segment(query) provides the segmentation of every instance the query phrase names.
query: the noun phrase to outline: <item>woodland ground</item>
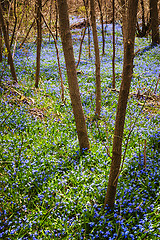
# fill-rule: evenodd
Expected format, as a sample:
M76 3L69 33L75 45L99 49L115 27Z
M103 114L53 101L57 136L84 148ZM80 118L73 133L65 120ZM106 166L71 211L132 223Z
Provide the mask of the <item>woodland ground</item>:
M107 154L105 146L109 146L111 152L118 92L111 92L112 72L112 28L109 24L106 29L106 41L105 54L101 59L102 103L101 119L97 121L94 120L95 103L95 74L93 42L91 48L92 58L88 59L87 35L84 40L81 60L78 70L78 78L83 107L85 114L91 148L89 152L79 153L79 149L73 113L70 101L64 59L60 39L58 40L58 44L65 89L65 103L61 103L60 90L60 82L54 44L48 41L47 35L43 40L41 58L41 78L39 90L34 89L35 66L36 56L36 43L26 43L22 49L17 49L14 60L19 83L15 88L9 84L11 77L6 61L0 64L0 72L2 80L1 92L1 110L0 114L1 148L0 152L1 156L0 177L1 188L0 199L1 203L0 210L0 239L7 239L103 239L139 239L158 240L160 236L160 194L159 190L160 174L160 109L158 93L159 84L155 95L153 94L160 69L160 49L159 45L151 46L150 39L143 38L136 38L135 51L140 50L134 60L134 71L127 111L123 145L124 154L127 139L131 129L134 126L130 136L122 171L119 178L115 207L113 213L108 209L103 210L103 205L106 191L111 161ZM119 89L121 78L123 59L123 52L121 26L116 24L116 88ZM76 61L77 61L80 41L80 30L73 30L73 41ZM98 28L100 51L102 47L102 40L99 26ZM144 149L146 139L146 169L144 165ZM137 99L138 89L141 96Z

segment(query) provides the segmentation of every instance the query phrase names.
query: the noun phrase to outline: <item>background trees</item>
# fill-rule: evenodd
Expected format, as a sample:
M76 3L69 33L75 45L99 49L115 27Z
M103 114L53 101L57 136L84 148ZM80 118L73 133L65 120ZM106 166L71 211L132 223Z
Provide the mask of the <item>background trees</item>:
M5 43L7 51L9 65L10 65L12 77L15 84L17 82L17 78L14 66L11 52L9 43L9 39L8 34L5 23L3 15L3 9L2 11L1 1L0 4L0 18L1 26L3 33Z
M160 158L159 145L160 141L159 122L159 65L158 44L152 45L151 33L145 32L145 39L137 38L134 45L137 0L121 1L121 5L115 0L115 10L112 1L89 1L71 0L58 0L56 7L53 0L44 0L39 8L42 19L42 47L38 48L40 72L41 80L38 85L39 89L35 88L35 73L39 69L36 64L37 48L37 26L38 17L35 13L35 4L39 1L10 1L9 9L3 11L0 23L8 21L8 30L4 30L2 34L2 62L0 62L0 100L1 104L0 119L1 136L0 141L0 175L1 191L0 224L0 238L5 239L95 239L155 239L160 235L156 224L159 219L159 206ZM95 117L95 99L96 85L95 81L94 42L92 33L89 40L85 34L87 28L91 34L91 28L94 21L93 31L97 29L96 43L99 48L99 54L101 61L101 113L99 117ZM137 33L144 32L142 21L150 19L149 1L140 1L137 18ZM18 84L12 85L10 70L7 60L9 45L11 45L10 55L15 52L14 61L18 78ZM113 54L112 41L112 22L115 29L113 35L115 42L115 70L116 89L112 89L112 58ZM62 99L59 80L60 74L64 81ZM105 30L105 52L103 43L102 24ZM122 17L124 38L122 34L121 23ZM113 207L113 209L103 208L103 205ZM114 10L115 16L115 24L112 15ZM75 68L75 58L79 65ZM121 152L124 156L121 165ZM141 6L144 2L144 13ZM70 25L69 20L76 24ZM134 75L133 72L133 57L134 61ZM89 151L82 152L90 147Z

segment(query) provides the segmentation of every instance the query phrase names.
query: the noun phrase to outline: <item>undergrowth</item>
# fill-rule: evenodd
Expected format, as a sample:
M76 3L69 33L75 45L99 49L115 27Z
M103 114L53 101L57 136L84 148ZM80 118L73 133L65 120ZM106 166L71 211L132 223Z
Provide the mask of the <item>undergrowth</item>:
M15 61L19 82L14 88L9 85L10 73L5 61L1 64L5 71L2 78L1 95L1 118L0 122L1 132L1 148L0 152L1 158L0 175L1 189L0 198L1 202L0 211L0 239L36 239L115 239L141 239L156 240L160 238L160 204L159 193L160 171L160 152L159 106L155 101L149 102L148 108L142 107L145 99L137 100L136 95L139 89L141 93L149 91L153 93L158 71L158 55L159 47L157 46L136 56L135 61L134 74L131 89L132 94L128 101L123 146L124 155L127 140L129 135L127 150L119 180L114 211L103 207L106 192L111 160L106 151L106 145L111 153L116 109L118 93L110 91L112 76L111 64L112 60L111 35L111 29L108 25L106 40L106 51L101 63L102 97L102 108L100 120L94 120L95 100L94 56L90 61L87 56L87 37L85 38L81 62L79 68L81 72L78 77L83 107L85 114L91 148L88 152L80 153L78 143L74 119L71 106L60 40L58 41L65 89L65 104L60 101L60 85L53 43L45 43L42 48L41 74L40 89L34 89L35 56L36 49L34 44L26 44L27 54L23 54L23 50L17 50ZM120 87L123 56L122 37L119 25L117 25L116 69L116 89ZM139 48L143 49L150 44L148 39L136 39L135 51ZM79 34L73 35L75 56L79 48ZM145 139L147 143L146 153L144 147ZM146 168L144 164L144 153L146 156ZM99 37L100 47L102 41L99 31Z

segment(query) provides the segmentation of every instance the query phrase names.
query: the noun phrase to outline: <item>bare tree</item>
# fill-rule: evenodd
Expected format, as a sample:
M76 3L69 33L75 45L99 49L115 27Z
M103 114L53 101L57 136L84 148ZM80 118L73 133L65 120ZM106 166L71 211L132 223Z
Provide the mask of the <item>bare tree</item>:
M41 49L42 35L41 16L42 4L42 0L36 0L36 7L35 5L36 13L37 29L37 49L36 66L36 73L35 82L35 86L37 89L39 84L40 66L40 57Z
M96 74L96 112L95 112L97 117L101 116L100 115L101 107L101 88L100 71L100 64L99 47L98 42L97 29L96 24L95 9L95 5L94 0L90 0L90 8L91 20L93 36L94 44L95 58Z
M9 43L9 39L6 28L3 16L3 13L1 3L0 4L0 20L2 28L2 32L3 32L4 39L8 54L8 62L10 66L12 77L15 84L17 82L17 78L15 70L13 61L11 52Z
M62 43L65 60L67 72L68 81L71 100L74 115L76 124L76 126L78 137L80 148L81 150L85 149L89 149L89 141L87 133L87 129L86 125L83 111L82 106L79 89L75 64L75 60L74 56L72 40L71 33L69 25L69 20L68 11L67 0L57 0L58 6L59 17L60 29Z
M123 70L122 79L119 96L116 117L115 127L113 139L112 156L112 160L109 178L107 191L105 199L104 206L114 207L117 186L119 173L121 162L122 144L124 127L127 104L127 102L129 93L131 82L133 70L134 46L135 35L136 23L137 10L138 4L138 0L128 0L127 16L126 29L124 29L126 34L125 38L124 51Z

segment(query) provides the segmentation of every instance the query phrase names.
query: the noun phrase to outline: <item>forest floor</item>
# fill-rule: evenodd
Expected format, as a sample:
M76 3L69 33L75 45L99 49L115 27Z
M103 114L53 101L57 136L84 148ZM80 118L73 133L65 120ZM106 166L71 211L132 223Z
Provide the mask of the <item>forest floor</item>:
M82 103L85 115L91 148L88 152L80 153L78 143L74 119L69 94L65 65L61 43L58 38L59 53L65 90L65 102L61 101L60 83L55 49L53 41L49 42L47 36L43 40L41 56L41 76L39 89L34 89L34 83L36 63L36 43L25 44L22 49L17 49L14 60L19 83L15 87L10 84L11 75L5 60L0 65L0 74L2 79L1 90L1 110L0 114L1 148L0 183L1 187L0 200L0 238L5 239L76 239L119 239L159 240L160 236L160 118L159 84L156 86L160 69L160 49L159 45L151 46L150 39L142 38L136 38L135 51L140 50L136 55L134 61L134 71L126 117L123 145L123 154L127 149L119 180L114 211L103 207L106 192L111 160L107 153L106 148L108 148L111 156L116 109L123 65L123 42L120 24L116 26L116 91L112 91L112 26L108 25L106 29L106 43L104 57L101 53L101 74L102 102L101 117L98 121L94 119L95 107L95 71L93 42L91 36L91 59L88 58L88 41L86 35L83 45L81 61L77 70ZM73 30L73 42L76 62L77 62L81 35L80 30ZM102 41L100 28L98 25L98 36L101 52L102 50Z

